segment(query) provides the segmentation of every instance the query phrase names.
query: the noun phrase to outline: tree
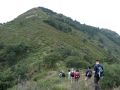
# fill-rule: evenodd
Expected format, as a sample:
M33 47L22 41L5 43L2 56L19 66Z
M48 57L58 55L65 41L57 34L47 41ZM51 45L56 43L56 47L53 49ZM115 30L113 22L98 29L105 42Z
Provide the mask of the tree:
M44 22L56 28L57 29L66 33L69 32L73 31L72 30L70 26L62 22L57 20L53 17L49 18L47 19L49 20L44 20Z
M53 53L51 54L50 54L46 56L43 58L43 62L47 68L54 68L56 65L57 61L60 61L61 57L61 55L59 54Z

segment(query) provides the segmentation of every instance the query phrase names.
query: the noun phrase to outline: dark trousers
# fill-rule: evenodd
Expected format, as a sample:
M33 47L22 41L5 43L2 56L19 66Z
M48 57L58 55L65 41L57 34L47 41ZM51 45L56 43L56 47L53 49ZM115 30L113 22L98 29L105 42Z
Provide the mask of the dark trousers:
M98 77L94 77L95 90L100 90L99 82L100 78Z

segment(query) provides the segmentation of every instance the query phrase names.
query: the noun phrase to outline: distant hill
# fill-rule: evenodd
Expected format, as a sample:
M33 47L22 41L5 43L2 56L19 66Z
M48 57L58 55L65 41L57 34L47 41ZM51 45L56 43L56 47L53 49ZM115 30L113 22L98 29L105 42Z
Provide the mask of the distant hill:
M3 78L4 74L8 73L9 80L6 75L6 77L9 82L12 80L13 82L9 85L7 86L9 87L16 83L16 78L12 78L13 76L17 77L20 75L24 77L27 73L27 76L31 78L42 68L57 68L58 70L62 68L70 67L81 68L85 68L88 66L93 66L96 59L100 59L102 61L100 62L105 62L109 64L115 64L120 62L120 36L116 33L110 30L96 27L83 24L77 21L65 16L61 14L57 14L57 13L50 10L42 7L37 7L39 8L34 8L24 13L13 20L4 24L0 24L0 68L3 68L0 70L1 74L1 78ZM5 80L1 80L2 83Z

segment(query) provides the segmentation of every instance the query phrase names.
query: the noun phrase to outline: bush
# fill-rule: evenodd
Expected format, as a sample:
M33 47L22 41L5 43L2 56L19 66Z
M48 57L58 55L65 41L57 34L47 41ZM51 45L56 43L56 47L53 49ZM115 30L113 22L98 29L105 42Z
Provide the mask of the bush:
M93 61L93 57L92 59L91 55L84 55L83 59L87 62L91 64L95 63Z
M116 57L111 54L108 54L107 57L104 58L103 61L109 64L112 64L119 63L119 61Z
M68 45L62 45L58 47L54 50L54 52L59 53L62 57L64 59L68 57L69 56L79 56L79 54L80 54L78 50Z
M7 53L14 52L17 54L15 55L21 55L27 52L28 48L28 46L27 46L23 43L21 43L17 45L8 46L7 49Z
M14 64L14 62L15 64L17 60L16 59L16 53L12 51L8 53L5 58L7 62L7 64L11 65L10 66Z
M0 73L0 90L7 90L7 88L9 88L13 86L17 83L18 83L18 78L20 78L20 80L25 79L26 79L26 74L28 70L27 65L23 64L19 64L21 65L13 66L5 71L1 72Z
M47 68L54 68L56 65L57 61L60 61L61 59L61 55L57 53L53 53L51 54L50 54L46 56L43 58L43 62Z
M4 52L2 53L2 55L0 55L1 58L9 65L10 65L10 66L16 63L16 62L18 62L18 60L20 60L22 58L25 57L28 49L28 46L25 45L24 43L18 44L18 45L10 45L8 46L4 49ZM2 56L2 57L1 56Z
M7 88L12 87L14 84L15 86L15 82L14 79L15 81L14 74L14 73L9 70L6 72L4 72L0 73L0 90L7 90Z
M67 67L72 68L87 68L89 65L90 64L82 60L80 60L80 57L76 56L70 56L66 58L65 62Z
M28 52L29 47L24 44L25 43L21 43L17 45L13 45L3 46L4 45L0 46L1 51L0 54L0 62L2 66L7 65L11 66L15 64L17 62L23 58L27 55L27 50Z
M104 66L105 74L104 78L101 83L102 84L102 88L105 90L111 89L111 88L120 86L120 65L119 64L115 64L111 65L105 64Z
M72 50L70 48L64 47L66 48L60 48L56 51L59 53L60 53L63 58L65 58L71 55L72 54Z
M13 72L14 72L16 77L18 78L20 75L20 79L24 79L27 78L26 74L28 70L28 66L25 64L20 64L14 67L12 67Z

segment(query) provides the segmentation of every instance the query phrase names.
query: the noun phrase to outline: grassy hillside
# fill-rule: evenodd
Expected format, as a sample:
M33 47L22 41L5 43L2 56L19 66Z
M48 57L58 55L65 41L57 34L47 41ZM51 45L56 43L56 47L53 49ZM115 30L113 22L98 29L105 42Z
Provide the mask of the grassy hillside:
M38 77L36 81L41 81L42 79L42 73L44 76L44 70L53 71L51 70L58 71L64 69L71 68L71 67L84 69L88 66L93 66L96 59L100 59L102 63L113 64L119 63L120 61L120 36L116 33L112 31L106 29L102 29L95 27L82 24L72 19L61 14L58 14L48 9L40 7L36 8L34 8L24 13L16 18L12 21L0 25L0 74L0 87L5 89L2 90L6 90L7 87L11 87L17 84L18 82L19 77L24 80L26 78L28 78L28 80ZM118 83L114 85L119 87ZM108 82L105 84L109 86ZM52 78L55 79L57 78ZM54 89L57 90L59 89Z

